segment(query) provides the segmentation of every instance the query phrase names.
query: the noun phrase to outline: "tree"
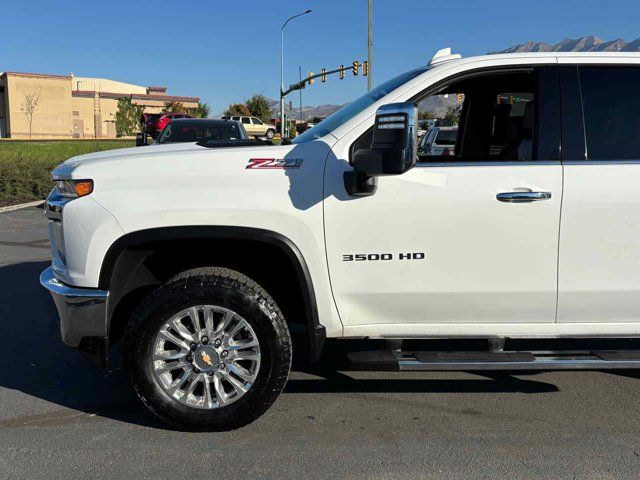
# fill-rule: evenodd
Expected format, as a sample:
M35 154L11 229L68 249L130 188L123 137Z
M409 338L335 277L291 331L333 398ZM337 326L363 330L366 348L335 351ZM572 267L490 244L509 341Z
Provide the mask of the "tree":
M37 110L39 106L41 101L41 96L37 93L26 93L22 104L20 110L26 115L29 126L29 138L33 137L32 136L32 129L33 115Z
M228 108L225 110L224 115L231 116L249 116L252 114L245 104L241 103L236 103L234 104L229 104Z
M166 102L164 108L164 112L169 113L182 113L182 114L186 113L188 109L184 106L182 102L178 101L173 101L169 102Z
M210 113L210 109L209 105L205 102L199 102L197 107L188 109L187 113L195 118L208 118Z
M144 106L133 104L131 97L123 97L118 99L117 110L115 115L116 135L118 137L135 135L139 129L140 119L144 110Z
M460 116L460 108L456 106L448 106L444 118L446 120L452 125L458 125Z
M246 106L250 112L250 115L254 116L265 122L269 122L272 116L272 111L269 100L265 96L261 94L255 94L244 102Z
M436 114L433 112L429 110L419 111L418 118L420 120L425 120L432 119L436 118Z

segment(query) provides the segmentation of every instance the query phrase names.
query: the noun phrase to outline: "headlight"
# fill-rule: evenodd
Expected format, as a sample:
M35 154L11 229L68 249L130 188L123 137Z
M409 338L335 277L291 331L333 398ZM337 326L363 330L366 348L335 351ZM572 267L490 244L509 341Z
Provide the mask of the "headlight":
M56 180L55 185L59 195L69 198L76 198L88 195L93 191L93 180Z

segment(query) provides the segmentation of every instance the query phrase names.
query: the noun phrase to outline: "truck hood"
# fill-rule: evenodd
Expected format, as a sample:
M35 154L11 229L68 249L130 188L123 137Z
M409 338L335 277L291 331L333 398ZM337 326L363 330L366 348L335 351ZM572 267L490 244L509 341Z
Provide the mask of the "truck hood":
M172 144L153 144L142 147L136 147L116 149L102 151L76 156L65 161L61 165L73 164L77 165L89 161L97 161L117 157L126 157L151 156L163 153L170 152L197 150L204 148L192 143L174 143Z
M206 148L193 143L178 143L165 145L155 145L111 150L72 157L64 162L55 169L52 174L56 178L82 178L95 174L107 172L111 175L118 175L124 171L139 168L145 168L153 170L161 164L167 164L167 160L175 165L175 160L179 158L184 159L187 165L187 159L206 158L208 162L216 159L234 161L239 160L246 161L252 157L282 158L289 152L294 149L294 145L284 146L255 145L214 148ZM142 163L146 167L140 167Z
M70 177L73 170L80 166L88 166L93 164L126 159L133 161L140 158L147 158L159 156L182 154L201 151L206 148L193 143L175 143L173 144L154 144L141 147L136 147L108 150L81 155L70 158L62 163L53 171L53 175L59 177Z

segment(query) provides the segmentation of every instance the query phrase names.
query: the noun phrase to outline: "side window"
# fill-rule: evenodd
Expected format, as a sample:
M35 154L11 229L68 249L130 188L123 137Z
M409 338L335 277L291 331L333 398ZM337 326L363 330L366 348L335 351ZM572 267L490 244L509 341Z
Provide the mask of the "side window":
M239 116L236 116L232 117L232 120L237 121L241 120L240 119L240 117Z
M260 119L253 117L251 117L253 124L259 125L263 125L263 123Z
M587 159L592 160L619 160L640 159L640 97L637 92L640 81L640 68L626 67L579 67L579 73L582 96L587 150Z
M423 135L418 142L418 162L425 163L458 162L480 162L549 160L558 161L560 152L560 111L558 69L554 67L524 68L513 71L485 72L448 81L444 86L432 86L422 96L416 99L419 113L419 133ZM372 128L364 132L350 147L350 162L356 149L370 148L372 138Z
M251 122L250 123L250 118L248 117L242 117L242 123L245 124L250 124Z
M419 156L455 156L460 117L465 97L464 93L457 91L429 95L418 103L419 115L418 123L420 130L425 131L425 135L420 141L418 150Z
M530 160L532 156L533 125L534 107L532 92L502 92L497 95L492 119L490 156L501 156L511 143L523 139L527 139L528 150L521 152L522 156L521 160ZM510 152L512 157L517 152Z
M419 145L419 162L484 161L528 161L534 159L535 117L534 91L536 83L534 70L527 71L486 73L454 82L419 101L419 118L426 128L431 127L428 138Z

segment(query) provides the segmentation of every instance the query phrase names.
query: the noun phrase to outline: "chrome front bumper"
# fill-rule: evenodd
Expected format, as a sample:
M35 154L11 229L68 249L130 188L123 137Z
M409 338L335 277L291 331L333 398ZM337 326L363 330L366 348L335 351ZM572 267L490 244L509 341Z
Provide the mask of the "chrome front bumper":
M107 338L107 309L108 291L96 289L74 287L67 285L55 277L53 270L50 266L40 276L40 284L51 293L60 317L60 326L62 339L65 344L76 348L80 347L83 339Z

